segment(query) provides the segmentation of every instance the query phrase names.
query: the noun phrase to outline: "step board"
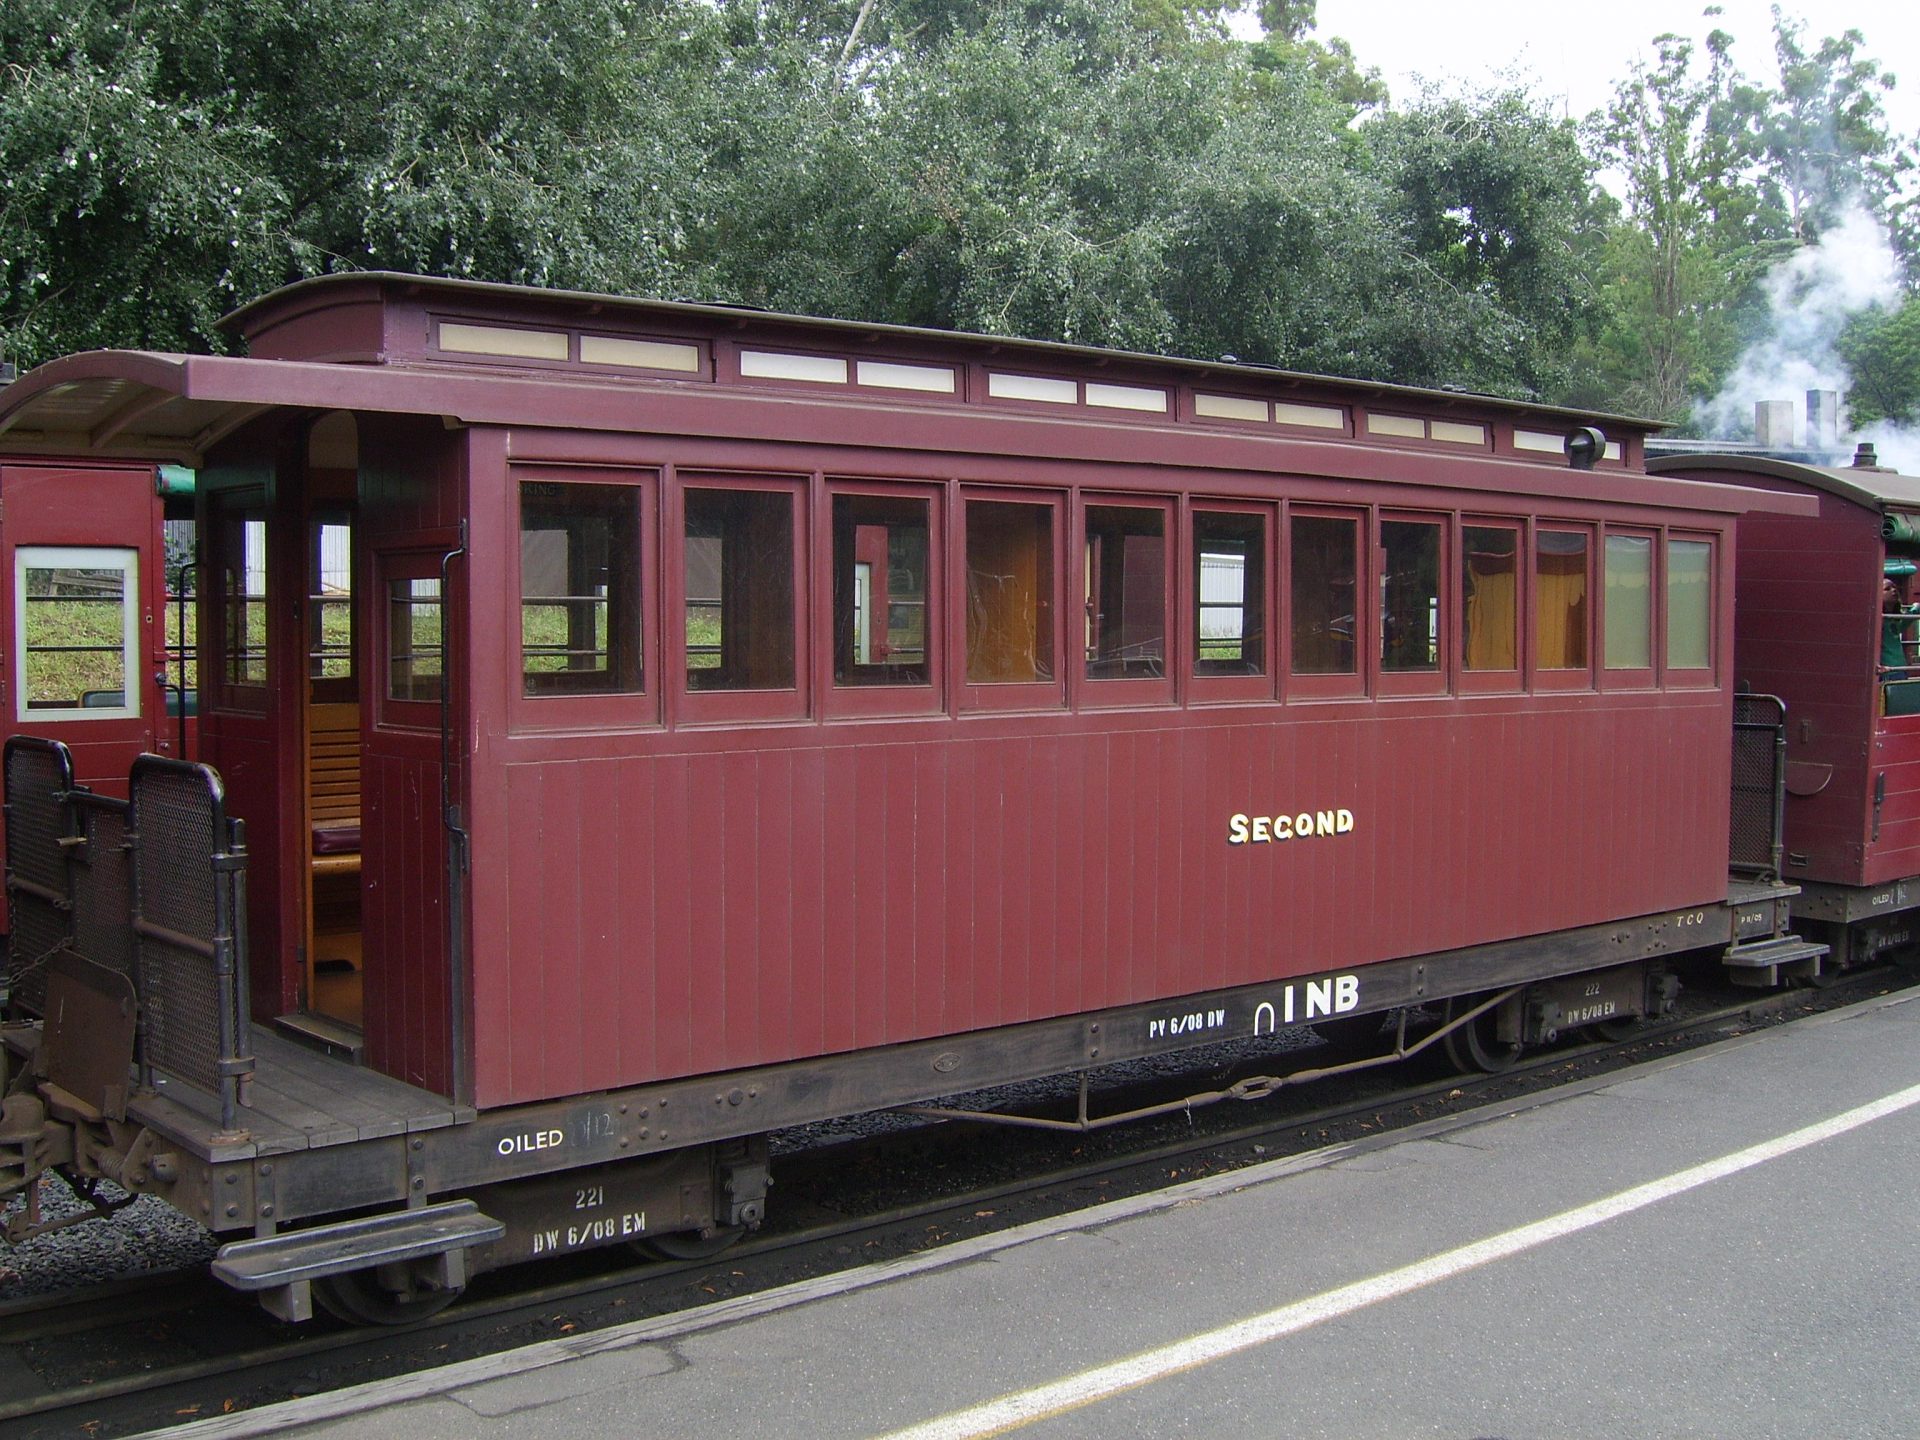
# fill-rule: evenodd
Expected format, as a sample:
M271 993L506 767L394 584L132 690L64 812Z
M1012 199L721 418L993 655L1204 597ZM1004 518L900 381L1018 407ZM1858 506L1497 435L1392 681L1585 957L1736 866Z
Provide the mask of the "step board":
M463 1250L500 1239L505 1224L481 1213L472 1200L459 1200L256 1239L232 1242L220 1247L210 1269L218 1279L237 1290L257 1294L268 1311L289 1321L311 1317L311 1280L390 1264L429 1259L445 1261L441 1281L448 1289L464 1285Z
M1730 946L1722 955L1722 963L1727 967L1734 982L1743 986L1771 987L1786 979L1814 979L1820 974L1820 962L1831 951L1829 946L1792 935L1783 935Z

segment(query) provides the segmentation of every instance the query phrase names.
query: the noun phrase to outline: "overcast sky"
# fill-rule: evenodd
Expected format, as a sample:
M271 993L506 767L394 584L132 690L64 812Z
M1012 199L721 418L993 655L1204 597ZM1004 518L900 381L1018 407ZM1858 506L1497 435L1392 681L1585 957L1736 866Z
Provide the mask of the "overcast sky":
M1596 0L1569 5L1555 0L1471 0L1450 4L1401 0L1318 0L1316 36L1350 40L1360 63L1381 70L1397 102L1416 95L1422 75L1450 90L1483 88L1507 71L1578 118L1603 105L1636 59L1654 60L1652 38L1669 30L1701 38L1716 25L1735 36L1734 58L1745 73L1772 84L1778 78L1772 51L1770 0L1721 0L1719 17L1707 21L1697 0ZM1883 101L1893 129L1910 136L1920 129L1920 5L1911 0L1825 0L1817 7L1800 0L1785 0L1784 12L1809 19L1803 41L1811 50L1822 37L1857 28L1865 38L1864 54L1900 78L1900 85Z

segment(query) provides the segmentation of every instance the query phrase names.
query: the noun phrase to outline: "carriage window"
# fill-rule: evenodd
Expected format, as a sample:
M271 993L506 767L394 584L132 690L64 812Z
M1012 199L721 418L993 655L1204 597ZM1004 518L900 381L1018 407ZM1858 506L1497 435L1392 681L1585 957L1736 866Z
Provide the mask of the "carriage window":
M1539 670L1587 671L1588 665L1588 537L1585 533L1542 530L1536 536L1536 663Z
M837 494L833 499L834 593L834 677L837 686L928 685L931 679L928 660L928 571L930 555L929 503L924 500L873 495Z
M1086 673L1090 679L1155 678L1165 674L1166 644L1166 560L1165 511L1143 507L1093 505L1086 508Z
M347 694L338 698L351 698L351 680L353 676L351 526L344 517L316 518L309 527L309 586L307 610L309 677L317 681L348 681Z
M794 583L794 500L790 491L734 490L701 487L685 491L685 556L687 685L692 691L789 690L796 686Z
M1666 661L1668 669L1706 669L1710 666L1711 604L1711 545L1708 541L1670 540L1667 553L1667 592Z
M1265 638L1265 518L1254 514L1196 511L1193 517L1196 583L1196 674L1208 676L1256 676L1266 674Z
M527 481L520 485L520 562L523 689L527 695L636 693L643 689L639 552L640 536L640 490L633 486Z
M17 671L14 678L20 719L129 717L139 714L137 689L129 699L128 678L137 674L138 609L137 552L131 549L23 547L16 550Z
M1045 505L970 499L966 503L967 678L974 684L1050 682L1054 676L1054 547L1053 508Z
M1652 539L1646 536L1608 534L1605 545L1605 667L1611 670L1646 670L1651 668L1651 593Z
M223 687L264 687L267 682L267 561L264 507L258 503L216 503L213 528L215 560L222 597L220 662Z
M1292 672L1303 675L1355 674L1355 655L1357 523L1356 519L1295 515L1290 522L1290 555L1292 615Z
M443 611L440 582L437 578L418 577L391 579L388 584L388 698L392 700L437 703L442 697L444 666Z
M1384 566L1381 578L1382 609L1381 664L1384 672L1433 671L1439 669L1439 647L1441 526L1437 523L1387 520L1380 525Z
M1518 535L1514 529L1465 525L1462 529L1462 662L1464 669L1478 671L1515 671L1518 667Z

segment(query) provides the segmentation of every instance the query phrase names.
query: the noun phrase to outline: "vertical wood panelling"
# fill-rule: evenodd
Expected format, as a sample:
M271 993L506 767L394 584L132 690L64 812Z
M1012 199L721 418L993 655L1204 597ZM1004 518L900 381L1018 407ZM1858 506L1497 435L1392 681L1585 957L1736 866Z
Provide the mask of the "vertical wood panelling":
M1084 843L1081 847L1084 880L1082 939L1080 949L1084 991L1096 1006L1109 1003L1115 989L1113 915L1111 857L1105 845ZM1075 748L1081 800L1078 821L1084 835L1105 836L1112 833L1114 821L1110 811L1108 737L1101 736Z
M946 818L948 749L927 747L914 751L911 758L910 803L914 806L912 830L916 849L913 945L916 960L912 996L913 1028L919 1033L942 1033L949 1025L944 995L947 985L947 933L944 925L947 902L949 829Z
M734 752L724 757L720 813L717 817L721 840L719 867L711 872L723 921L719 946L709 960L720 979L723 1026L721 1043L707 1053L718 1057L721 1068L745 1064L760 1050L760 979L768 959L772 933L783 922L780 914L763 912L756 858L761 820L770 811L769 797L762 788L761 756L753 752Z
M825 899L836 883L826 822L826 757L822 751L809 749L794 755L790 789L793 883L790 894L792 950L791 1043L795 1054L816 1054L827 1048L827 995L832 956L828 943Z
M1041 736L1017 733L939 745L869 743L507 766L503 811L507 933L478 976L486 1104L877 1045L1481 942L1711 899L1724 883L1725 763L1713 754L1726 722L1723 696L1686 707L1626 696L1527 713L1494 711L1435 726L1414 714L1359 725L1343 717ZM1353 833L1229 846L1229 815L1314 812L1353 809ZM409 826L435 822L425 770L397 767ZM403 1002L426 1054L434 997L425 989ZM429 887L430 865L407 883Z
M793 1032L794 972L793 893L797 855L793 844L793 757L790 752L772 752L760 758L762 792L765 797L756 831L757 896L761 951L753 997L757 1012L758 1053L791 1053Z
M983 1026L998 1023L998 984L1002 957L1002 879L1012 857L1004 851L999 818L1004 804L1003 777L980 761L984 746L972 745L966 751L971 776L968 833L972 853L969 874L966 958L964 965L972 1026Z
M656 959L651 940L657 917L656 882L660 836L654 807L655 787L648 783L643 767L612 764L608 781L619 817L615 833L608 841L616 875L615 892L605 899L613 914L612 959L618 971L613 983L617 1001L612 1018L618 1074L646 1073L659 1068L658 1013L652 981Z
M946 1017L948 1029L965 1030L977 1027L977 1009L973 1001L972 980L978 952L977 937L973 929L975 826L978 787L969 762L971 747L963 744L948 748L950 764L946 772L945 810L949 820L945 870L944 921L947 944L946 979Z
M725 818L728 804L725 781L728 756L696 756L687 761L692 815L684 836L690 855L688 1041L696 1070L721 1069L730 1053L726 1008L726 978L724 967L727 915Z
M564 1091L583 1089L581 1009L591 1002L582 962L581 818L584 814L580 763L550 766L544 802L554 815L574 817L573 822L549 826L543 857L542 924L545 955L541 971L541 999L538 1011L522 1017L522 1023L537 1028L542 1035L546 1074L559 1080Z
M852 772L853 822L848 832L834 842L849 847L854 862L851 889L853 909L851 968L855 986L852 998L855 1046L883 1044L887 1036L888 986L894 959L887 951L886 915L888 870L884 764L877 753L862 746L854 752Z
M380 1018L367 1031L369 1064L408 1082L444 1093L451 1084L451 995L445 951L444 844L438 805L438 765L401 755L377 754L367 757L362 769L363 871L377 880L365 892L363 941L365 1001L368 1016Z
M919 968L917 912L922 902L915 881L921 862L915 800L916 779L913 752L903 747L887 746L876 751L883 784L885 899L882 912L885 929L882 942L887 976L884 1032L888 1034L916 1033L918 972Z
M694 824L690 766L684 758L672 757L641 768L644 783L652 782L657 829L655 911L652 952L635 956L633 963L649 965L654 974L653 996L660 1074L694 1074L701 1068L694 1035L695 995L695 953L693 915L696 904L712 903L703 881L701 895L695 895L695 873L691 833Z
M630 906L636 915L645 916L645 895L625 892L622 833L631 822L622 810L622 788L616 764L600 759L575 765L583 805L577 850L578 932L578 1034L575 1042L582 1089L598 1089L617 1084L622 1062L622 1010L625 958L621 921Z
M857 1043L856 1006L860 978L857 947L853 943L858 909L856 841L859 826L856 783L861 763L857 746L826 752L823 851L828 860L824 899L825 935L822 955L825 1045L829 1051L851 1049Z
M504 1029L488 1032L488 1042L506 1057L509 1089L516 1094L526 1090L542 1072L543 1034L534 1022L542 1003L541 970L546 958L542 885L544 829L549 813L544 804L543 780L547 767L510 767L507 771L507 810L518 842L508 853L504 867L510 925L505 946L506 982L499 987L508 996L503 1008L490 999L476 1009L497 1025L502 1008L505 1012Z

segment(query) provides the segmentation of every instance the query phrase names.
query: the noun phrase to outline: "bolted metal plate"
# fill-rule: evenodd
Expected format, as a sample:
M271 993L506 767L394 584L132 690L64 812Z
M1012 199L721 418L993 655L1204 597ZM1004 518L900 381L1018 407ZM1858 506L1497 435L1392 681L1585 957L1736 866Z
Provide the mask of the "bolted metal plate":
M476 1257L476 1269L675 1232L694 1230L716 1223L712 1148L701 1146L674 1153L544 1175L478 1190L473 1199L506 1226L503 1238Z
M71 952L62 952L51 959L46 988L46 1011L42 1051L48 1082L109 1118L124 1120L138 1009L133 984L126 974L91 962Z

